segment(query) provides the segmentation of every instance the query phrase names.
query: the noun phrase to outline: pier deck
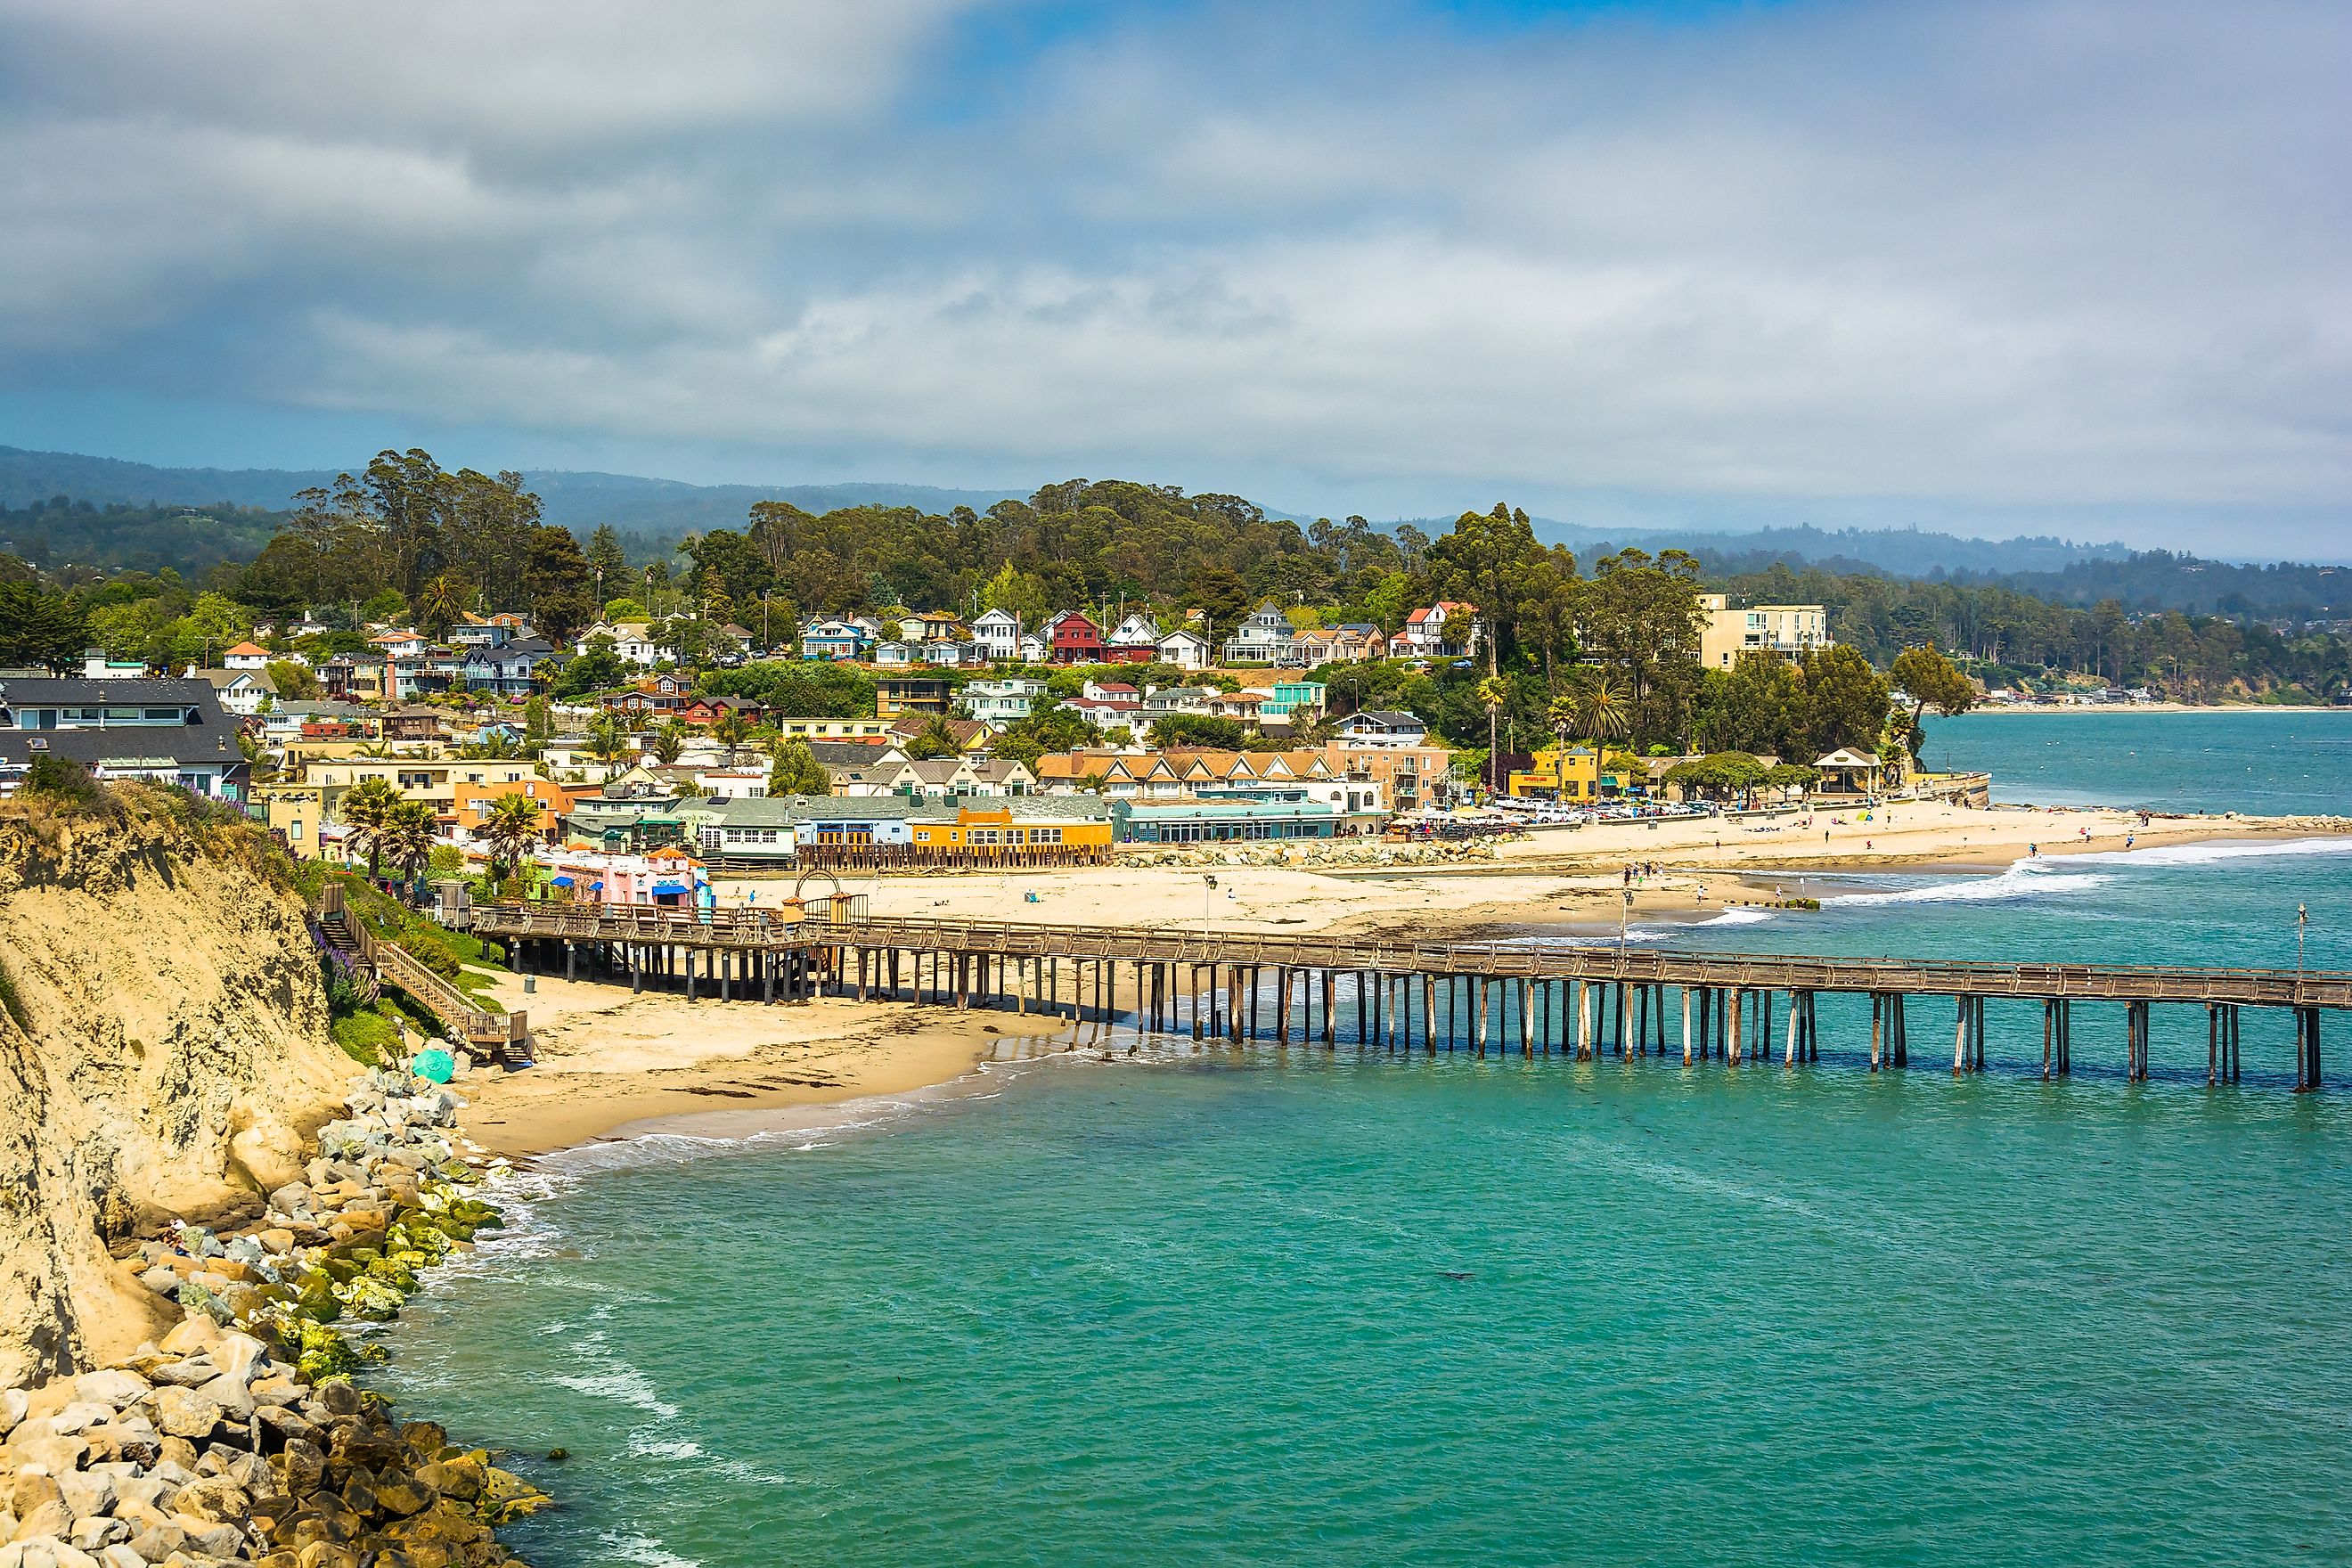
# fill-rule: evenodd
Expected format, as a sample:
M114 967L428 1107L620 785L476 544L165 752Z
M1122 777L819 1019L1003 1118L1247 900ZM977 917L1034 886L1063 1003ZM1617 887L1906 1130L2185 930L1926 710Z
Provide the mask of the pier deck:
M1117 1012L1119 965L1132 969L1135 1016L1165 1025L1187 996L1193 1032L1242 1031L1244 1003L1254 1037L1261 976L1275 978L1274 1026L1287 1039L1295 980L1304 1032L1319 986L1323 1038L1333 1038L1337 977L1349 976L1362 1039L1377 1037L1385 1015L1401 1015L1410 1045L1418 985L1423 1040L1433 1045L1437 983L1467 989L1442 1022L1458 1035L1475 1010L1477 1042L1489 1043L1489 1001L1497 1029L1516 1031L1522 1049L1626 1050L1629 996L1640 1050L1666 1049L1667 990L1680 992L1684 1058L1759 1056L1772 1046L1774 997L1789 998L1788 1062L1812 1059L1813 999L1822 993L1873 998L1872 1062L1907 1063L1906 999L1938 996L1955 1003L1955 1072L1982 1068L1984 1002L2003 997L2044 1005L2044 1070L2058 1077L2071 1070L2072 1008L2077 1003L2123 1004L2130 1077L2147 1076L2147 1011L2154 1004L2202 1005L2208 1010L2210 1079L2235 1079L2238 1008L2287 1008L2296 1019L2296 1087L2318 1087L2320 1011L2352 1008L2352 972L1982 962L1727 952L1598 943L1430 942L1164 927L1153 929L923 919L792 920L780 912L502 904L478 908L473 929L499 940L563 943L568 973L580 943L626 954L634 984L646 973L683 973L691 996L698 952L706 982L761 980L771 1001L780 960L793 996L830 986L857 994L903 994L901 956L914 993L965 1005L995 1002L1026 1011ZM1061 983L1068 963L1076 993Z

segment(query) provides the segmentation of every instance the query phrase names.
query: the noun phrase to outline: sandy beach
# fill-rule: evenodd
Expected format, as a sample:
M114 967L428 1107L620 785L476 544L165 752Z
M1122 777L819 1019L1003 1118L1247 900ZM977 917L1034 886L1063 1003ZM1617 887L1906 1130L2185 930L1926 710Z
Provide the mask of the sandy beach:
M866 894L876 915L1116 925L1202 925L1223 930L1320 931L1461 929L1499 921L1615 921L1628 866L1656 868L1635 880L1636 915L1709 909L1798 891L1782 874L1970 866L1997 868L2028 857L2213 840L2316 837L2352 832L2352 819L2153 816L2115 810L1899 803L1874 812L1797 812L1763 817L1596 823L1578 829L1542 829L1495 846L1492 857L1425 867L1381 868L1378 845L1259 845L1224 853L1203 851L1178 865L1125 862L1108 867L998 873L851 879L847 889ZM720 903L738 902L753 880L719 879Z
M541 976L527 995L518 976L501 982L501 1004L529 1011L538 1066L515 1074L469 1077L459 1086L468 1103L460 1123L482 1145L510 1157L536 1154L611 1135L631 1135L633 1123L709 1112L824 1105L938 1086L966 1075L1006 1024L992 1016L906 1005L824 999L786 1008L749 1001L684 1000L683 996Z

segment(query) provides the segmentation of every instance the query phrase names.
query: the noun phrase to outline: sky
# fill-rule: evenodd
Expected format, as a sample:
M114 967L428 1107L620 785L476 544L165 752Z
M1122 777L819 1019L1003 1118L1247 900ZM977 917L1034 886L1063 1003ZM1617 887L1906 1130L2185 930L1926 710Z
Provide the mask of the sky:
M1738 527L1787 521L2119 539L2231 554L2352 554L2352 7L2281 0L1902 4L1372 0L1080 5L1071 0L705 0L696 5L468 0L326 7L294 0L0 0L0 443L178 465L315 468L419 443L453 465L608 469L709 482L883 480L979 487L1114 476L1242 494L1297 514L1428 517L1505 500L1570 521Z

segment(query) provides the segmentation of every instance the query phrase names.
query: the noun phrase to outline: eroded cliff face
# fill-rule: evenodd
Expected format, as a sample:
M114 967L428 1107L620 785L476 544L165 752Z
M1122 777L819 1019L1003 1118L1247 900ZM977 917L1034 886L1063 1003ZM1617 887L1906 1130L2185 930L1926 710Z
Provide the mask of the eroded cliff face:
M0 817L0 1387L117 1358L163 1329L163 1304L128 1278L108 1253L110 1240L158 1226L172 1215L199 1216L238 1208L299 1173L305 1133L331 1114L352 1064L328 1040L325 1000L299 897L273 884L232 830L192 828L134 797L118 817Z

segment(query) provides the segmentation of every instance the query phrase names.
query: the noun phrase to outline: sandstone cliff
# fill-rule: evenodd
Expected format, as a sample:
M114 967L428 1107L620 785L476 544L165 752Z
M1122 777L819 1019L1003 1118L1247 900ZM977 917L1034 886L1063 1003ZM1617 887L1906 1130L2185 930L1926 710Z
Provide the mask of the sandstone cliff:
M328 1040L325 1002L299 898L276 879L242 829L191 823L163 796L130 790L116 813L60 818L40 813L0 816L0 1388L118 1357L166 1326L170 1312L110 1258L108 1243L178 1215L233 1210L299 1173L304 1133L332 1114L352 1064Z

